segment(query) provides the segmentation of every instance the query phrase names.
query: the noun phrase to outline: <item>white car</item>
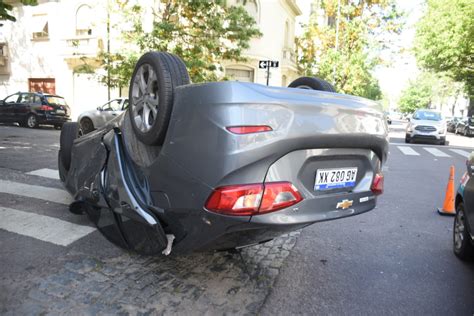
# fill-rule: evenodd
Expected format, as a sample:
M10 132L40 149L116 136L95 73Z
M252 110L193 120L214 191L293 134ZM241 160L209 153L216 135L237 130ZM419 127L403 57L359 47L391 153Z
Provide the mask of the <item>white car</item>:
M95 110L83 112L78 118L77 121L83 134L89 133L96 129L101 127L108 121L119 115L125 111L128 107L129 102L127 98L118 98L109 101Z
M446 122L440 113L435 111L429 110L417 110L413 115L408 124L407 123L405 142L408 143L418 140L435 141L442 145L446 145L446 139L447 131Z

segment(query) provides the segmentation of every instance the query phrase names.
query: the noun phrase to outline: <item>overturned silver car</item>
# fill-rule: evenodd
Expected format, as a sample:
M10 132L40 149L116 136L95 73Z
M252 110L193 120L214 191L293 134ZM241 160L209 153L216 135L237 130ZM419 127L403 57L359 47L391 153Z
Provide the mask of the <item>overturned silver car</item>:
M191 85L184 63L176 56L161 52L151 52L142 56L138 62L131 80L128 111L97 130L79 138L77 123L65 124L61 133L61 146L58 159L61 179L76 201L69 206L72 212L87 215L109 240L122 247L146 254L214 250L226 250L268 241L281 234L318 222L346 217L369 211L375 207L378 194L383 192L382 164L388 155L387 126L382 111L377 104L366 99L313 89L334 90L330 84L315 78L300 78L287 88L269 87L257 84L236 82L217 82Z

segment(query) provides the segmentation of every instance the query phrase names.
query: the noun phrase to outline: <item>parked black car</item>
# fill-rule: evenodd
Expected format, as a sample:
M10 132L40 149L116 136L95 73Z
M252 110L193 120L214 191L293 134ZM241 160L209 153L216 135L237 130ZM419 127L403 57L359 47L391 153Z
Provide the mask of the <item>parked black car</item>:
M461 119L460 117L452 117L447 123L447 131L450 132L455 133L456 131L456 127L458 123Z
M464 118L458 122L456 126L455 133L457 134L461 134L465 136L470 136L474 134L474 120L471 118Z
M17 123L23 127L36 128L41 124L54 125L56 129L60 129L64 123L70 121L70 110L64 98L60 96L48 94L25 92L19 92L5 98L4 100L0 100L0 122L5 123Z

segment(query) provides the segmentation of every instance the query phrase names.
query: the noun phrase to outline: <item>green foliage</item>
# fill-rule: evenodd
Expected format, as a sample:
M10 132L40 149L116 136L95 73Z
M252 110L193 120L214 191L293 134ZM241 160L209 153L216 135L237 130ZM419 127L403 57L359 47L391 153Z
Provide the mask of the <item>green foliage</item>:
M427 81L410 81L408 88L403 91L399 103L399 108L402 113L412 113L418 109L423 108L427 108L430 106L432 98L432 91L431 86L427 85Z
M129 79L138 56L148 51L164 51L173 53L183 58L193 82L214 81L220 79L218 74L223 70L222 60L244 61L242 54L243 50L249 47L249 40L262 35L256 27L256 22L245 10L242 6L227 6L224 0L211 1L197 0L168 0L162 2L159 9L153 12L153 26L151 32L145 32L143 28L143 20L144 8L138 5L123 9L125 22L131 24L132 28L123 33L124 41L129 44L127 51L111 55L102 54L103 68L114 76L113 84L124 86L125 79ZM100 80L104 83L104 77Z
M474 6L473 0L428 0L426 13L417 25L415 53L418 61L424 68L440 73L445 73L455 80L465 84L466 91L471 98L471 103L474 98Z
M435 101L443 106L444 105L448 105L452 113L454 104L446 104L449 97L455 96L457 97L463 85L456 83L448 77L434 73L424 72L417 76L416 80L410 82L407 88L402 93L399 102L399 107L402 113L411 113L420 108L428 108Z
M99 59L101 62L101 68L105 71L98 74L99 82L111 88L120 88L128 86L133 73L134 67L139 57L137 54L124 52L124 53L117 54L103 52L99 55Z
M12 5L8 4L3 1L0 1L0 21L3 20L8 20L14 22L16 21L16 18L9 13L13 9ZM36 0L21 0L20 3L24 5L32 5L34 6L38 4Z
M379 85L372 73L374 67L382 62L378 56L377 50L385 49L391 44L387 35L400 33L400 14L391 1L361 1L341 0L341 10L339 22L339 38L336 46L336 30L337 0L328 0L323 2L322 7L325 13L333 23L326 25L319 24L316 16L312 16L309 24L305 26L303 35L297 41L299 71L308 76L317 76L334 83L337 90L341 92L365 97L376 100L382 97Z

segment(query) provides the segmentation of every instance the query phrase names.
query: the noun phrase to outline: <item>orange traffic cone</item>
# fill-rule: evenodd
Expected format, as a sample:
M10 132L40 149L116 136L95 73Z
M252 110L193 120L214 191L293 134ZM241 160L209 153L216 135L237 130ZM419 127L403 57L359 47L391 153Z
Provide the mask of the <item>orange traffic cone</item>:
M445 199L444 202L443 207L442 209L438 208L438 213L442 215L455 215L455 203L454 201L455 197L454 178L454 174L455 170L453 165L450 168L450 173L448 183L446 189Z

